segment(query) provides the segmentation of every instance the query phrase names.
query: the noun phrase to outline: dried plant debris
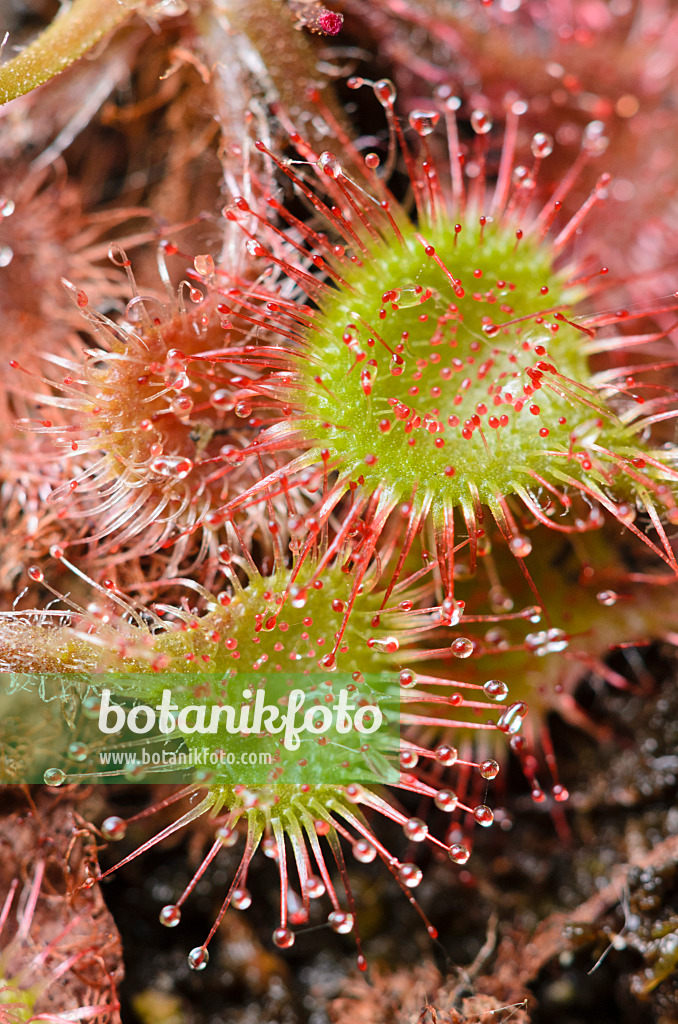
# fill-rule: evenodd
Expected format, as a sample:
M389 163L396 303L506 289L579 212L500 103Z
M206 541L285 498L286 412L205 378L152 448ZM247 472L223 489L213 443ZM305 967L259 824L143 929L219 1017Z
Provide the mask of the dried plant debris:
M117 986L122 977L121 949L117 930L87 867L92 852L82 837L90 837L71 802L38 792L35 803L29 791L6 787L3 791L3 816L0 822L0 1016L1 1024L24 1024L35 1020L95 1022L99 1024L116 1024L119 1020Z

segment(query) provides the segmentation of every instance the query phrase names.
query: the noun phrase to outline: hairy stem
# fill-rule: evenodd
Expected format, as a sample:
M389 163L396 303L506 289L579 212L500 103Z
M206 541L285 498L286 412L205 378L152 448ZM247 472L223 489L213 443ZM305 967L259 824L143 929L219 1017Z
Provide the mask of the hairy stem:
M5 103L34 89L65 69L90 49L107 34L123 22L130 13L144 4L146 0L74 0L36 39L13 59L0 68L0 105Z

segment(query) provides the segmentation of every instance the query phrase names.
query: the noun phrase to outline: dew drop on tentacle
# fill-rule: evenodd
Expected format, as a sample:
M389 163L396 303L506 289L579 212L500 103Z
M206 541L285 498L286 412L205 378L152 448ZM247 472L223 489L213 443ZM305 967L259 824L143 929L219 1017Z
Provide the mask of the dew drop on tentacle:
M234 890L231 901L232 905L235 909L242 910L248 909L252 903L252 896L248 889L244 887L239 887Z
M325 884L322 879L316 876L310 875L306 881L305 893L311 899L316 899L322 897L325 893L326 889Z
M103 821L101 828L102 837L109 841L120 841L125 837L127 830L127 824L123 819L117 816L110 816Z
M535 625L540 622L543 614L543 611L541 607L537 605L527 606L521 613L521 617L526 619Z
M200 971L206 968L209 961L209 951L203 946L192 948L188 956L188 964L191 969L196 971Z
M462 659L470 658L474 650L474 644L472 640L462 637L457 637L452 643L450 648L454 657Z
M584 130L582 141L582 149L587 152L590 156L599 156L607 150L609 143L609 138L604 134L606 127L603 121L595 120L588 123Z
M277 849L277 845L274 838L269 836L264 839L261 844L262 850L265 856L273 860L277 860L278 854Z
M60 787L66 780L66 775L61 769L55 768L51 768L44 771L43 780L46 785L52 787Z
M538 132L533 137L531 141L531 148L534 158L543 159L549 156L553 151L553 138L549 135L542 132Z
M450 597L446 597L441 604L440 613L440 620L442 625L449 627L456 626L461 620L463 616L465 608L465 601L456 600Z
M186 396L173 399L170 403L170 409L178 419L187 419L192 411L194 406L193 400Z
M185 479L190 473L194 467L191 459L171 456L161 456L152 460L150 464L150 469L155 473L163 477L172 477L179 480Z
M398 870L398 875L401 881L409 888L415 888L421 883L423 876L422 870L416 865L412 863L403 863Z
M216 830L215 837L223 847L232 847L237 843L238 837L238 833L236 829L231 828L228 826L221 826Z
M168 374L166 380L167 386L176 391L183 391L190 387L190 380L187 373L182 370L177 370L173 367Z
M499 773L500 767L497 761L493 759L489 759L482 762L479 766L479 772L482 777L487 780L494 780Z
M330 151L325 151L320 154L317 162L318 168L330 177L336 177L342 174L342 167L338 159Z
M473 817L477 823L484 827L488 827L494 822L494 815L491 809L486 805L480 805L476 806L473 810Z
M393 108L396 98L396 88L393 82L389 79L384 78L374 82L373 88L376 96L380 103L386 108Z
M221 388L212 392L209 399L210 404L217 410L229 410L233 408L234 404L231 392L225 389Z
M159 920L162 925L169 928L174 928L180 923L181 917L181 910L179 906L175 905L166 905L161 910L159 914Z
M527 714L528 710L528 704L518 701L508 706L497 722L497 728L508 735L512 736L519 731L522 726L523 720Z
M483 691L488 698L494 701L500 702L506 699L509 693L509 689L506 683L500 680L492 679L485 682L483 686Z
M101 698L96 694L89 694L83 699L82 706L82 712L84 717L90 720L96 720L99 718L101 707Z
M295 934L289 929L284 927L280 927L275 929L272 935L272 941L278 948L286 949L290 948L294 943L295 939Z
M421 842L425 840L428 834L428 827L424 821L418 818L412 817L403 825L403 831L407 839L416 842Z
M468 862L470 854L469 850L463 844L452 844L448 850L448 855L451 861L458 865L462 865Z
M484 135L490 132L493 126L492 119L488 113L482 110L476 109L471 112L470 120L473 131L479 135Z
M330 913L328 917L328 922L333 931L339 934L348 934L353 930L354 924L354 918L351 913L335 910Z
M352 851L355 859L361 863L370 863L374 861L377 855L376 848L365 839L358 839L353 845Z
M442 744L435 748L434 755L437 762L446 767L451 767L458 761L458 750L454 747L448 744Z
M400 752L400 767L407 770L414 768L418 764L419 758L417 751L405 749Z
M263 257L266 253L266 251L262 245L255 239L248 239L245 244L245 248L248 254L254 257Z
M556 653L566 649L569 645L570 637L565 631L557 628L552 628L547 630L527 634L525 638L526 646L538 656L541 657L551 653Z
M441 789L436 794L434 798L435 807L449 814L457 808L459 801L457 794L448 789Z
M408 117L410 127L422 137L430 135L434 130L440 118L439 112L434 110L420 110L418 109L411 112Z
M368 648L379 652L390 653L394 653L398 651L400 646L399 640L393 636L388 636L381 638L369 638L366 643Z
M396 303L399 309L407 309L421 304L421 288L413 284L405 284L395 289L392 301ZM399 365L402 365L402 359Z
M509 548L514 555L519 558L527 557L532 552L532 544L528 537L517 535L510 539L509 544Z
M205 255L199 255L194 258L194 266L197 273L204 277L211 277L214 273L215 267L213 258L209 254Z

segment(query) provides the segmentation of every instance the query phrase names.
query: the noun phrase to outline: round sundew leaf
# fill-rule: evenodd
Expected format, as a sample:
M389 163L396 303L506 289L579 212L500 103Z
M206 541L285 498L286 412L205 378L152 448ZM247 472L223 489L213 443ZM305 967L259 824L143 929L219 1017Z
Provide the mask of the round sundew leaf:
M504 225L465 224L460 233L445 219L428 226L402 228L403 242L373 243L360 265L345 272L345 284L320 297L320 314L297 366L302 382L299 417L309 441L327 449L342 473L370 488L392 483L406 496L416 488L435 503L467 504L475 491L486 505L530 482L529 470L551 478L562 462L552 451L567 455L574 436L581 443L619 444L626 432L615 415L587 386L591 376L580 330L553 315L570 307L577 294L552 267L552 252L526 238L516 244L515 232Z

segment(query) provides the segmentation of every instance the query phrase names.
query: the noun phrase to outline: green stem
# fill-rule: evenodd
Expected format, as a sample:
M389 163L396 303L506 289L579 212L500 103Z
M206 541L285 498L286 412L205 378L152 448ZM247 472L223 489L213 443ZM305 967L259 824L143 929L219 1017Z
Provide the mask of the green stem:
M132 11L142 6L146 0L73 0L72 5L61 14L30 44L12 60L0 67L0 105L32 90L62 71L91 48L108 33L124 21Z

